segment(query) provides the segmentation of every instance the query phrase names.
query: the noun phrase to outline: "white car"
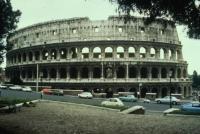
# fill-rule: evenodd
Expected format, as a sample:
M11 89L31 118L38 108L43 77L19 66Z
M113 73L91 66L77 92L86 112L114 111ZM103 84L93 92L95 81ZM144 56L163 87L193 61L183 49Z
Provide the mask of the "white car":
M93 98L93 95L89 92L83 92L79 94L78 93L78 97L82 98L86 98L91 99Z
M23 86L25 87L22 87L22 91L31 92L32 91L31 87L27 86Z
M106 100L101 103L102 106L120 106L118 107L124 106L123 102L118 98L110 98Z
M14 85L14 86L9 87L9 89L14 90L22 91L22 87L18 85Z
M154 100L158 103L170 103L170 96L166 96L163 98L157 98ZM180 99L175 98L177 97L171 96L171 103L175 105L179 103L180 103Z

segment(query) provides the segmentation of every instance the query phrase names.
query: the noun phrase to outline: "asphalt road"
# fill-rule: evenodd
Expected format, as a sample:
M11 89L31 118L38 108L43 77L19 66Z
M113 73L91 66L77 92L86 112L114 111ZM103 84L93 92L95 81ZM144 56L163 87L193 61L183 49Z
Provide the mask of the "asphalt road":
M49 95L43 95L43 99L59 101L69 102L74 103L84 104L95 105L99 106L104 99L105 101L105 98L101 98L85 99L78 98L77 96L73 96L67 95L63 96ZM1 89L3 90L0 90L1 94L0 95L2 97L14 98L21 99L31 99L29 100L37 99L41 99L41 93L37 92L27 92L21 91L5 90ZM137 101L139 102L125 102L123 103L127 106L134 106L138 105L143 106L145 107L147 111L152 112L161 112L169 108L169 104L157 104L156 102L152 101L149 103L144 103L141 101ZM173 107L178 108L180 108L180 105L173 105Z

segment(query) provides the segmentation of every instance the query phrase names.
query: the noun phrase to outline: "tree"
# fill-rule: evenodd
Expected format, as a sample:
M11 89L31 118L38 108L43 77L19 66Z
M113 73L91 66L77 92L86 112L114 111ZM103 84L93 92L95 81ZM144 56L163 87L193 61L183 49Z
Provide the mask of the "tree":
M5 53L6 48L7 48L5 44L5 40L9 34L13 32L14 29L16 29L17 25L18 20L19 22L19 18L21 14L22 13L18 10L14 11L11 5L11 4L10 0L0 0L0 65L3 61L3 57Z
M175 23L187 26L187 34L189 38L200 39L200 0L108 0L113 3L117 3L118 7L118 11L121 13L125 13L125 15L128 19L130 16L131 12L140 14L148 17L147 21L146 19L146 24L149 24L154 21L158 18L162 18L175 22Z

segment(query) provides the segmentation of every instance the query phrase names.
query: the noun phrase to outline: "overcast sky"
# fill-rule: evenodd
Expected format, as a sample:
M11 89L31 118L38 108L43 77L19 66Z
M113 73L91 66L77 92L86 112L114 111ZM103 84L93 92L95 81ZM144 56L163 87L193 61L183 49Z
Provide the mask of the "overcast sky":
M88 17L92 20L97 20L106 19L111 15L119 15L116 11L116 5L114 5L108 2L110 0L11 0L12 5L14 9L19 9L22 13L20 20L18 24L18 28L20 28L31 25L37 23L50 20L61 19L77 17ZM195 69L200 75L200 44L200 40L196 40L188 39L186 35L186 32L182 30L184 28L178 27L178 32L180 41L182 42L183 48L183 55L184 59L188 62L189 66L188 67L188 74L192 74Z

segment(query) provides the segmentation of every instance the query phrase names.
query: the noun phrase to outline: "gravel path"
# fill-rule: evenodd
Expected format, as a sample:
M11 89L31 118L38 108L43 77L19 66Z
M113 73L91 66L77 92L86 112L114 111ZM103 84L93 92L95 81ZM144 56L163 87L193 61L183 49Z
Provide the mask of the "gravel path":
M105 134L155 134L160 134L158 133L167 134L200 134L200 118L190 117L178 117L151 115L127 115L123 114L113 111L90 107L70 104L66 103L52 102L39 102L36 107L31 107L23 108L21 112L8 114L0 114L0 134L37 134Z

